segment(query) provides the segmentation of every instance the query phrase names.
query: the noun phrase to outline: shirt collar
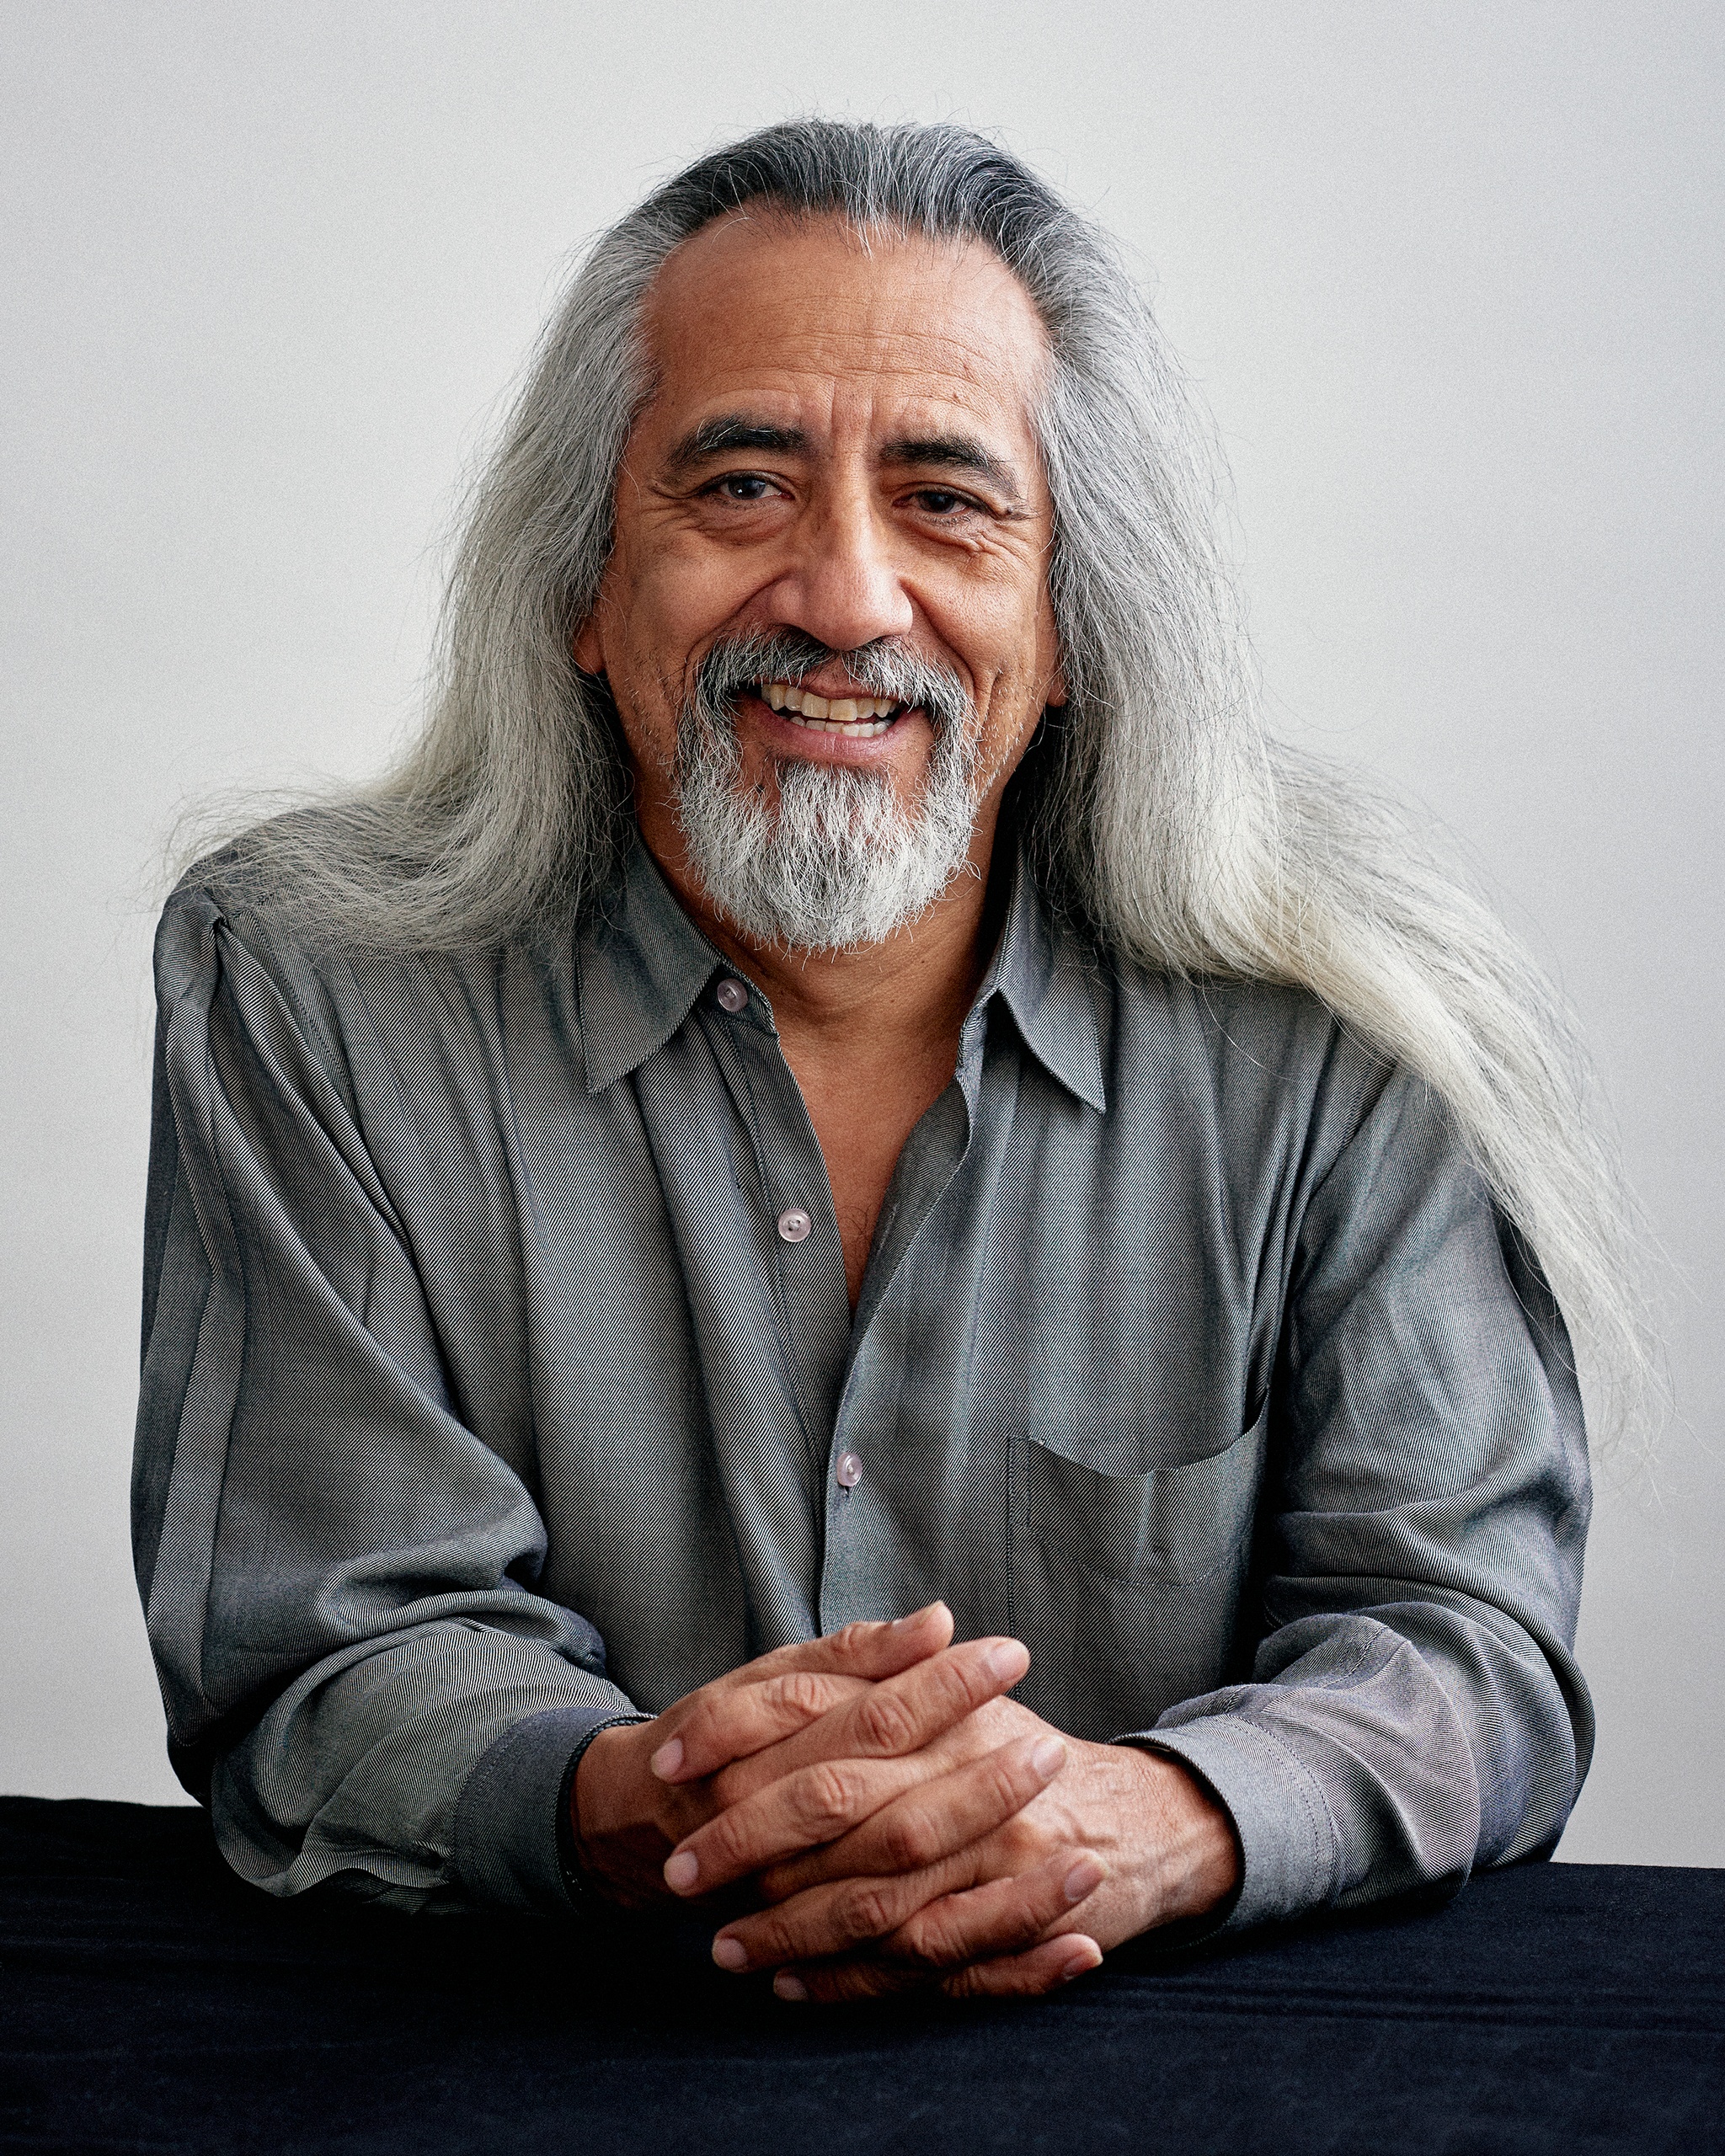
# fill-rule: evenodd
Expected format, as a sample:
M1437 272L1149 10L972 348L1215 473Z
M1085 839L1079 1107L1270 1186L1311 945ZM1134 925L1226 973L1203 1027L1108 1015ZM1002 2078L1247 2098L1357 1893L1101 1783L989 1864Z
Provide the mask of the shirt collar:
M587 1090L593 1094L629 1073L677 1031L722 960L679 905L643 841L635 835L617 883L577 935L579 1023Z
M1006 922L975 1007L980 1009L996 992L1007 1003L1024 1045L1070 1092L1099 1113L1106 1109L1097 997L1100 982L1097 962L1087 942L1047 910L1021 846L1015 850Z
M587 1091L593 1094L631 1072L676 1032L724 960L685 914L638 834L607 901L591 915L577 937L579 1024ZM1023 1043L1066 1090L1099 1112L1106 1108L1096 997L1097 969L1086 944L1045 910L1022 850L1016 849L1003 931L972 1011L980 1014L996 995L1007 1004Z

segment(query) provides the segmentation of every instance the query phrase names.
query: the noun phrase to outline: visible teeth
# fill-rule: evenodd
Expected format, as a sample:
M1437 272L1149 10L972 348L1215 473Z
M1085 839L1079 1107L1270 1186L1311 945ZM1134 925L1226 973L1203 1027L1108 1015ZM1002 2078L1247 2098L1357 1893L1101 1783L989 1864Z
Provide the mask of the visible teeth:
M886 729L882 723L896 717L901 707L895 699L874 696L828 698L785 682L774 681L760 684L759 693L773 710L790 714L812 730L841 733L852 738L867 738Z

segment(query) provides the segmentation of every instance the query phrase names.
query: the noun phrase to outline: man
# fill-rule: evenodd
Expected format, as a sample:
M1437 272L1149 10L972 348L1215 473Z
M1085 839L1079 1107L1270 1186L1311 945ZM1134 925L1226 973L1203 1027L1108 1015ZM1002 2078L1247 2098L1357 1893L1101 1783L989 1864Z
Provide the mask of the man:
M1464 1881L1471 1867L1550 1851L1586 1769L1589 1710L1571 1649L1588 1498L1579 1398L1548 1271L1607 1342L1621 1307L1610 1262L1610 1187L1571 1109L1540 994L1498 931L1357 791L1270 748L1257 728L1178 383L1103 239L1007 156L959 129L778 127L693 166L604 237L573 285L478 498L452 586L445 683L426 736L373 793L264 826L186 878L166 915L137 1494L139 1566L178 1764L237 1869L277 1894L327 1881L403 1908L706 1908L718 1963L822 2000L930 1983L954 1992L1042 1993L1148 1929L1237 1926Z

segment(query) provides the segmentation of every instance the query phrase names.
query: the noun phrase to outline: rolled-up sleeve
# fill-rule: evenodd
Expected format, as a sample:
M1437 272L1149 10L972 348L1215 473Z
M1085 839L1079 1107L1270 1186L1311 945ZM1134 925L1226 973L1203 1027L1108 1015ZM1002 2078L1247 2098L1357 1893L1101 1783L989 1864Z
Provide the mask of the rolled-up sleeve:
M340 1041L205 894L186 890L170 903L158 942L158 1031L134 1520L139 1580L166 1705L171 1754L185 1784L209 1802L222 1849L238 1870L271 1892L289 1895L326 1879L398 1907L568 1907L557 1856L556 1805L569 1763L593 1730L638 1711L606 1676L601 1637L579 1614L535 1593L547 1531L524 1479L459 1416L420 1277L364 1139Z
M1551 1294L1521 1240L1502 1218L1445 1115L1418 1082L1398 1074L1384 1085L1308 1204L1300 1228L1270 1403L1270 1438L1248 1616L1257 1641L1249 1678L1187 1701L1128 1738L1185 1759L1231 1810L1245 1862L1231 1928L1420 1889L1453 1892L1473 1870L1550 1850L1566 1820L1588 1765L1593 1727L1587 1692L1572 1656L1589 1501L1586 1442L1569 1344Z

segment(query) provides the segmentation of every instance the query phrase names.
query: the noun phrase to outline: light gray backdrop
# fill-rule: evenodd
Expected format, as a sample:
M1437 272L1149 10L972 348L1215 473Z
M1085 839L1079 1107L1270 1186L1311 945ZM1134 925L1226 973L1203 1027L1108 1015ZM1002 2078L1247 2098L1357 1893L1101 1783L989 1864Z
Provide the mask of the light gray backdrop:
M0 1789L171 1800L125 1534L151 1018L146 983L153 850L179 802L216 787L369 769L412 714L453 491L576 243L691 152L792 109L956 118L996 128L1122 234L1220 421L1236 476L1244 569L1268 694L1279 723L1386 774L1442 819L1578 1005L1594 1043L1631 1167L1673 1264L1669 1354L1680 1417L1653 1471L1606 1463L1582 1635L1603 1737L1564 1854L1596 1859L1725 1863L1722 1730L1719 972L1722 200L1725 19L1716 5L1275 0L703 0L208 4L13 3L4 8L4 535L0 590L7 744L6 1212Z

